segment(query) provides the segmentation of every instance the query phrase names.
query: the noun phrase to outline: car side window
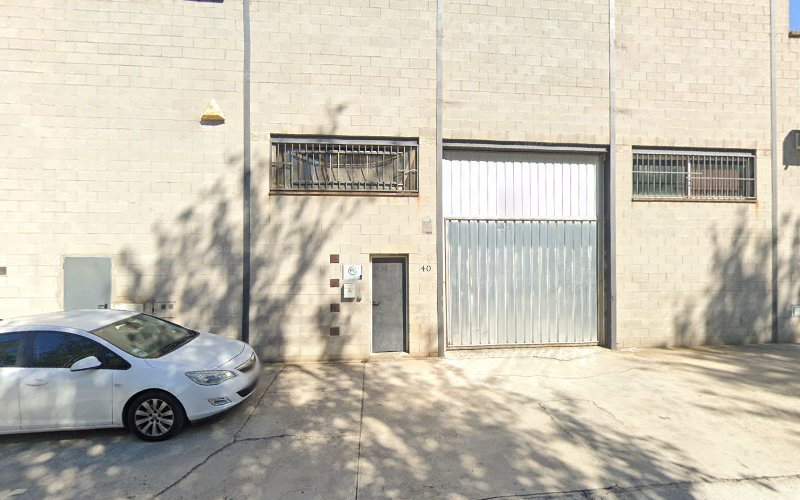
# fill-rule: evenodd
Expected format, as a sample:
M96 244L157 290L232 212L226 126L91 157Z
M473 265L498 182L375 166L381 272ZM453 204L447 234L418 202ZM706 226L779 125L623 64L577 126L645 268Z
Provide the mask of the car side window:
M100 349L102 349L101 355L97 356L102 364L101 368L106 369L124 370L129 369L131 365L121 357L99 344L97 344Z
M19 366L19 362L21 361L21 349L24 338L24 333L9 333L0 335L0 368L7 367L12 367Z
M37 332L34 339L29 366L37 368L69 368L78 360L91 356L97 357L102 363L101 368L114 369L125 369L130 366L127 362L100 344L83 336L62 332Z

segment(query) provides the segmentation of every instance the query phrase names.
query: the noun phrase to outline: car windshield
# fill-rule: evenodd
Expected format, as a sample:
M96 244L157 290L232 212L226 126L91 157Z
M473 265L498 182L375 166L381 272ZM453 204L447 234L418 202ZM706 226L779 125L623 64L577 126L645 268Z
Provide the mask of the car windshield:
M129 318L104 326L91 332L128 353L139 358L157 358L166 354L189 342L197 336L197 332L192 331L152 316L144 314L138 314Z

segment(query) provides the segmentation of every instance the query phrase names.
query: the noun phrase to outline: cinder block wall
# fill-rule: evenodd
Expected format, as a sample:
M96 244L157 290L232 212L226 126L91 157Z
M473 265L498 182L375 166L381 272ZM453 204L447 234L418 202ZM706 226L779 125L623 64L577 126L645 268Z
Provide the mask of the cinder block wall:
M113 260L113 302L176 301L180 319L196 327L236 336L240 319L241 196L240 192L241 110L241 6L236 3L18 0L4 0L0 11L0 131L2 155L0 173L0 265L7 266L7 276L0 277L0 318L63 308L63 256L110 256ZM210 99L215 97L228 119L224 126L201 126L200 118Z
M777 103L779 159L777 180L778 186L779 258L779 333L781 341L796 342L800 339L800 318L791 316L791 306L800 304L800 156L794 131L800 130L800 44L800 38L790 38L788 34L789 20L788 0L779 2L777 22L778 27L777 50L778 69L777 74Z
M669 5L654 1L617 2L616 20L617 164L617 221L618 340L621 347L764 341L769 340L769 181L769 2L687 2ZM478 6L464 2L445 3L445 138L608 144L608 2L544 3L512 8L499 3ZM755 150L758 159L757 203L632 202L632 146Z
M254 139L253 292L252 331L253 341L267 358L315 359L366 358L371 350L372 314L370 258L377 255L406 255L409 259L409 352L416 356L437 355L436 271L436 234L422 234L422 218L435 219L435 1L388 2L320 2L311 0L253 1L253 79L252 130ZM293 134L415 138L419 140L419 195L412 197L382 196L294 196L269 193L269 139L271 134ZM330 279L342 279L342 264L362 264L361 301L342 302L340 313L330 313L330 304L341 302L341 288L330 288ZM330 264L330 254L340 255L340 264ZM331 336L331 327L339 327L339 336Z
M555 2L547 0L511 3L502 1L476 2L453 0L444 3L444 139L492 140L608 144L608 2L603 0Z
M0 31L0 109L4 154L0 169L0 258L9 275L0 277L0 317L61 308L63 256L112 256L114 302L176 301L179 321L234 336L239 334L241 298L242 39L240 2L4 1ZM252 1L253 272L252 340L266 357L301 359L363 358L369 353L371 333L370 257L379 254L410 255L410 352L416 356L436 353L435 235L422 234L421 219L435 215L435 1L377 2ZM666 3L655 0L617 2L617 119L618 336L620 347L768 340L769 334L769 4L766 0ZM444 80L444 138L608 144L608 2L537 2L515 5L445 1ZM408 137L420 140L420 192L418 197L285 196L269 195L269 134L295 134ZM632 146L660 146L751 149L757 152L758 198L757 203L660 203L631 201ZM784 338L796 338L797 320L788 318L789 305L799 301L795 263L798 168L784 146L779 176L781 231L781 325ZM779 132L800 127L794 118L797 93L796 41L780 35ZM342 313L329 313L340 292L328 285L342 270L328 260L339 253L341 262L366 265L360 302L342 304ZM219 127L200 124L200 114L213 96L229 120ZM330 337L330 326L340 326L341 336ZM783 0L778 10L784 17L789 8Z
M628 347L769 341L770 335L769 293L770 273L769 230L770 211L769 1L742 0L723 2L682 2L666 4L659 0L617 3L617 108L617 237L618 339L620 347ZM757 203L689 202L632 202L632 145L682 147L751 149L757 153Z

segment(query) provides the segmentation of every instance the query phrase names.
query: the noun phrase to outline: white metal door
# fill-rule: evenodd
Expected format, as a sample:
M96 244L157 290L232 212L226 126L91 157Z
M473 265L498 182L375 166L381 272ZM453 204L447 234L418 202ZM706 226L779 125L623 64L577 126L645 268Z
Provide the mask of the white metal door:
M593 343L598 342L598 249L599 177L600 159L599 155L460 151L447 151L443 164L443 208L445 220L448 347Z

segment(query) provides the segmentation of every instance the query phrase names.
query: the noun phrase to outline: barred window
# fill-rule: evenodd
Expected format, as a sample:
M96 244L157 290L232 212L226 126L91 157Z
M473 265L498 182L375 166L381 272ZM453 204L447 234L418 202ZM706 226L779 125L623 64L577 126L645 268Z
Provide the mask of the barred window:
M755 154L746 152L675 151L665 150L633 150L633 199L687 199L710 200L754 200L756 196L756 183Z
M414 140L365 140L321 138L272 137L271 192L309 191L342 192L416 193L418 189L418 142Z

